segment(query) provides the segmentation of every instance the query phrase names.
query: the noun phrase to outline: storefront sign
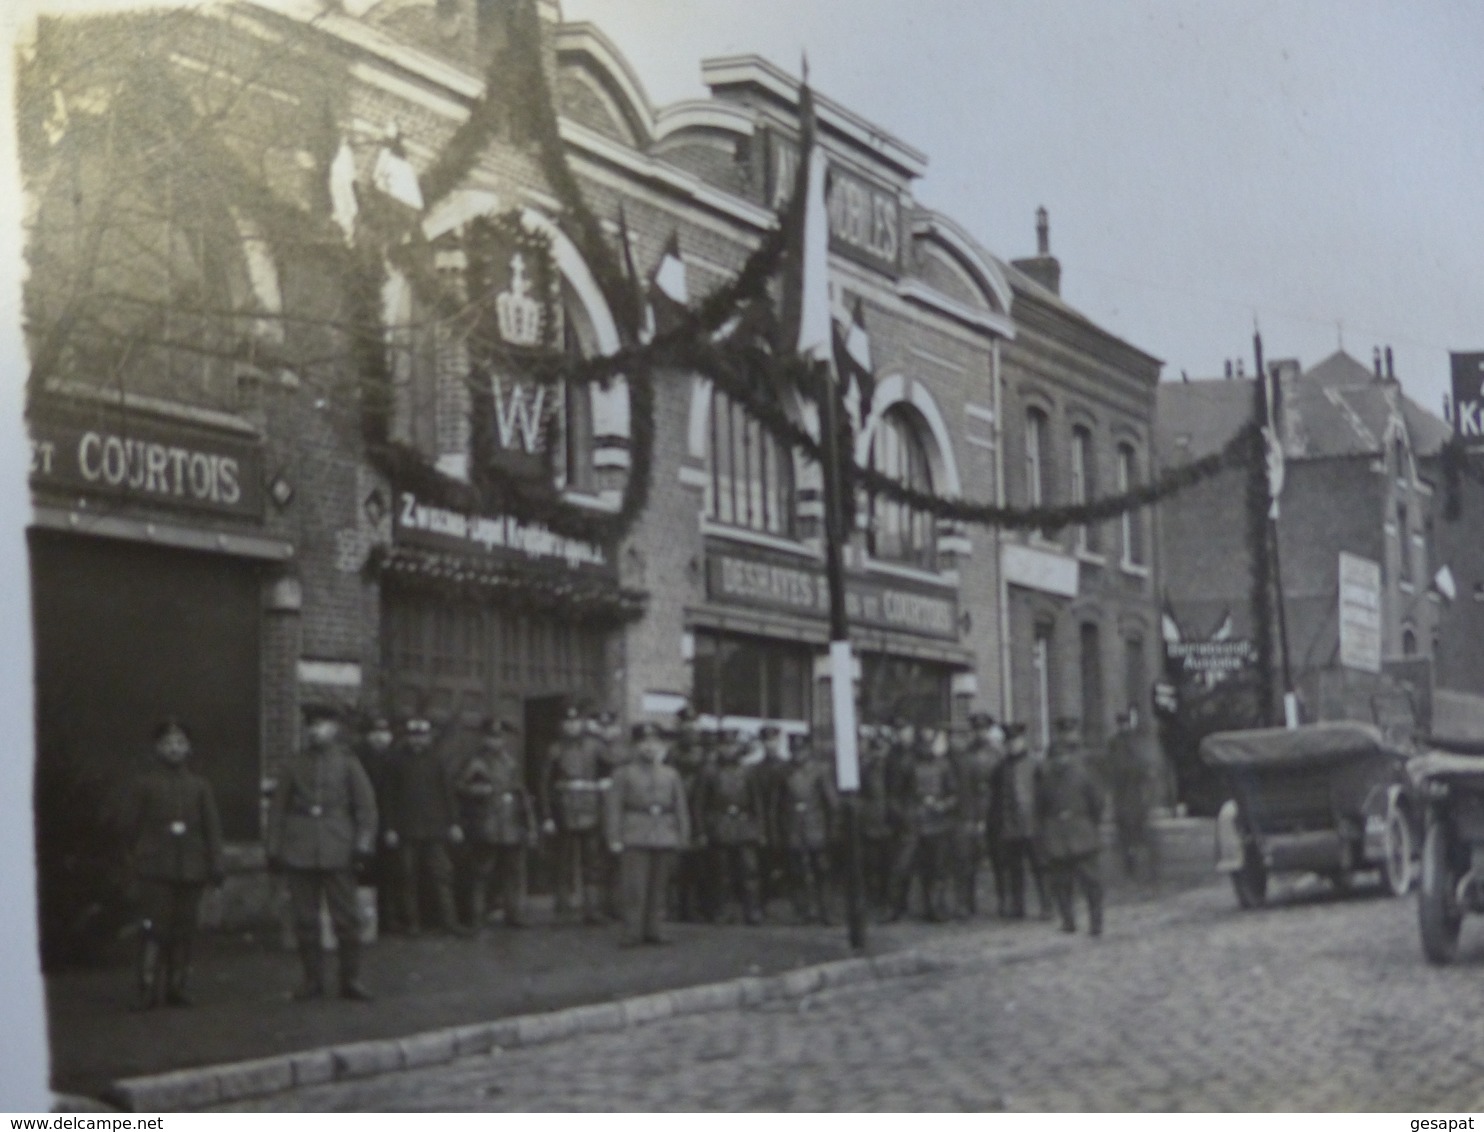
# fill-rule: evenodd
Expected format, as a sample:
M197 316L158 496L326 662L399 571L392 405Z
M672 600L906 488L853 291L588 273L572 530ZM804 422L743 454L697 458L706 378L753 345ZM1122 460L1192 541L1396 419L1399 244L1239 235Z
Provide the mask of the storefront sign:
M1002 569L1007 583L1074 599L1078 594L1079 568L1077 559L1061 552L1007 542L1002 549Z
M712 601L820 618L829 616L828 586L822 570L764 558L712 551L707 558L708 596ZM884 582L878 579L857 576L846 579L846 612L851 623L952 640L958 640L957 597L902 581Z
M256 441L132 413L112 412L91 417L33 417L30 421L30 481L33 487L127 498L164 506L254 517L262 512L262 453Z
M1379 563L1341 551L1339 557L1338 617L1339 623L1339 658L1342 666L1374 673L1381 672L1381 572Z
M604 548L557 534L543 526L524 523L509 516L480 515L451 509L422 501L414 492L402 490L397 493L397 503L394 516L394 538L399 543L433 549L543 563L559 561L571 569L612 570L610 559Z
M838 162L830 161L827 175L827 207L831 250L895 277L900 273L901 212L898 194L890 186L873 182L841 167ZM775 131L769 139L769 199L773 208L783 207L793 190L798 159L797 143Z
M1256 661L1257 655L1254 643L1249 639L1228 639L1222 640L1165 642L1167 656L1178 662L1185 673L1191 674L1223 676L1239 670Z
M1484 447L1484 353L1455 353L1451 355L1453 422L1456 435L1469 447Z

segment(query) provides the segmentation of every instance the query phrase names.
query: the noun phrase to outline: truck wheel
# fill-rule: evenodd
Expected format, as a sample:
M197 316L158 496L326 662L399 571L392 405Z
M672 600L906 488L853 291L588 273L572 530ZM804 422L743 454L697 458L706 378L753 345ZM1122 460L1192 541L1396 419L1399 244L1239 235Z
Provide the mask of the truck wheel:
M1262 906L1266 899L1268 875L1265 866L1252 850L1248 849L1244 855L1242 867L1231 874L1234 891L1240 907L1249 910Z
M1389 811L1384 836L1383 878L1390 893L1395 896L1403 896L1409 891L1415 878L1411 829L1407 816L1400 806L1392 806Z
M1447 964L1456 957L1462 914L1454 905L1454 888L1456 881L1449 866L1446 837L1441 823L1433 823L1427 830L1423 846L1421 883L1418 900L1419 927L1424 955L1433 964Z

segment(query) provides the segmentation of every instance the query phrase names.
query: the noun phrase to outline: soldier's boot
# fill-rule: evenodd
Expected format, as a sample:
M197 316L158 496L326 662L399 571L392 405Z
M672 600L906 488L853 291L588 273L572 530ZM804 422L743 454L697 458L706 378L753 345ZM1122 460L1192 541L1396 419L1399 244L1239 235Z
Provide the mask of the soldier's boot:
M172 942L166 950L165 985L164 1000L167 1005L179 1007L188 1007L194 1004L188 992L191 944L189 939Z
M816 914L818 922L823 925L831 925L832 919L828 905L826 885L822 876L817 871L810 877L810 886L812 890L812 901Z
M339 940L339 994L342 999L360 1002L371 1002L373 997L360 980L361 942L353 936Z
M163 988L161 945L154 937L147 923L141 936L136 971L136 997L130 1008L136 1011L150 1010L160 1005Z
M297 1002L308 1001L322 997L324 993L324 953L318 941L309 942L300 942L298 950L303 974L301 982L292 992L292 999Z
M599 906L599 896L597 885L584 876L582 884L582 917L584 925L598 925L604 922Z
M1087 892L1089 907L1089 934L1094 937L1101 936L1103 927L1103 913L1104 907L1103 894L1100 887L1093 887Z

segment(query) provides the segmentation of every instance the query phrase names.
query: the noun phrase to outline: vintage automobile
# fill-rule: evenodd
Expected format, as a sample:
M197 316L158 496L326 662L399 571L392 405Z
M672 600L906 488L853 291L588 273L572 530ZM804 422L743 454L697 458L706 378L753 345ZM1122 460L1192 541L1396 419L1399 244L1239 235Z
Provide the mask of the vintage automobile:
M1421 878L1418 896L1419 927L1424 955L1433 964L1449 963L1456 956L1462 919L1465 912L1484 913L1484 742L1433 738L1409 768L1425 812Z
M1240 907L1253 908L1265 902L1271 874L1309 872L1325 877L1338 888L1349 888L1355 873L1377 869L1386 887L1397 896L1409 891L1415 874L1420 825L1407 771L1408 753L1388 743L1378 729L1365 723L1338 721L1297 727L1221 732L1206 737L1200 745L1201 758L1221 775L1230 795L1217 814L1217 870L1229 873Z

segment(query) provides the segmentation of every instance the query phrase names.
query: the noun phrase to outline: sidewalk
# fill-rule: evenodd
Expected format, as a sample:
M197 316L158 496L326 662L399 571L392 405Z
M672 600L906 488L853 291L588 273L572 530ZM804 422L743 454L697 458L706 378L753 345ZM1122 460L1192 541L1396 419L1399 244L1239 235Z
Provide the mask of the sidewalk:
M572 1007L603 1004L664 991L723 982L745 976L770 975L852 957L844 927L793 925L785 901L772 905L773 921L760 927L671 924L673 946L619 949L617 925L591 927L553 922L549 909L536 904L533 926L517 931L491 926L478 941L439 936L383 939L365 951L365 980L377 997L371 1005L342 1002L292 1003L287 996L299 973L295 956L252 936L215 934L202 938L193 976L194 1008L130 1013L132 982L128 965L59 975L46 980L54 1092L104 1096L113 1080L404 1035ZM1159 892L1123 881L1110 854L1103 861L1112 905L1143 901L1210 879L1208 839L1197 836L1169 848ZM982 915L973 921L936 925L914 922L868 926L868 955L887 955L966 933L1039 930L1044 925L1004 923Z

